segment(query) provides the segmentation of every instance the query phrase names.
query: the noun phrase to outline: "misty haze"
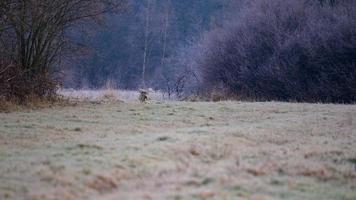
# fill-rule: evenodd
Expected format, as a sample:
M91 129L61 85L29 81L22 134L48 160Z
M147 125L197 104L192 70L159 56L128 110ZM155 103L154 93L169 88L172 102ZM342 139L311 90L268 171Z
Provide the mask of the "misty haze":
M272 200L297 200L312 199L335 200L356 200L356 1L352 0L0 0L0 199L9 200Z

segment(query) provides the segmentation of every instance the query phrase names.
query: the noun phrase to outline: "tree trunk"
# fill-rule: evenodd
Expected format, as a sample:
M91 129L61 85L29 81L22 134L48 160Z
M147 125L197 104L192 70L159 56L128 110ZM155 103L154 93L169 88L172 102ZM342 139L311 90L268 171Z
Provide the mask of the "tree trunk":
M146 88L145 75L146 70L147 66L147 62L148 58L147 59L148 46L149 28L150 12L150 8L151 0L147 0L146 16L145 21L145 33L144 50L143 58L142 73L142 87L145 88Z

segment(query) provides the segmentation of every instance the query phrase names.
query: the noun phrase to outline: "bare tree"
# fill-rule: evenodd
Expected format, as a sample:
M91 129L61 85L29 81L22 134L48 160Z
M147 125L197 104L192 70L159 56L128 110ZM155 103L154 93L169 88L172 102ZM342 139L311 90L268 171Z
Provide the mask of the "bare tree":
M170 0L166 0L164 6L163 20L162 37L162 51L160 67L161 69L165 68L166 61L167 41L169 24L170 22L171 6L171 2ZM172 92L172 88L171 84L172 80L170 80L170 77L169 77L164 74L161 75L164 79L166 87L166 92L168 93L168 97L170 100ZM163 71L165 70L161 70L161 73L165 72Z
M144 39L144 51L143 56L142 73L142 87L144 88L146 87L145 76L147 66L149 42L149 38L150 18L151 0L147 0L146 10L145 19Z
M120 9L123 5L123 0L7 0L1 2L0 27L0 33L1 51L7 51L15 56L11 57L13 64L19 67L21 72L17 74L17 79L22 82L24 89L17 94L26 96L31 93L41 96L45 96L52 92L56 85L53 81L53 74L55 67L61 59L61 55L67 50L71 43L66 36L66 32L75 25L81 22L90 20L94 20L105 13L114 11Z
M172 1L168 0L165 3L164 8L163 23L163 27L162 34L163 32L162 43L162 50L161 63L161 67L164 67L166 54L167 46L167 37L169 25L170 19L171 7L171 2Z

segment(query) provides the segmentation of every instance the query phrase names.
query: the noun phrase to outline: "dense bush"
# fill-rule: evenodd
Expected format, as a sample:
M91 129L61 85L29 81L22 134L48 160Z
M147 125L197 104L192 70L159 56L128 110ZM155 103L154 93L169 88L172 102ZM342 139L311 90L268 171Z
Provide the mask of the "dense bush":
M240 98L262 100L286 100L316 102L343 102L348 103L356 101L356 1L289 0L256 0L249 3L236 20L221 29L212 31L204 37L196 60L197 68L201 75L202 81L202 88L211 92L219 87L224 89L229 94Z

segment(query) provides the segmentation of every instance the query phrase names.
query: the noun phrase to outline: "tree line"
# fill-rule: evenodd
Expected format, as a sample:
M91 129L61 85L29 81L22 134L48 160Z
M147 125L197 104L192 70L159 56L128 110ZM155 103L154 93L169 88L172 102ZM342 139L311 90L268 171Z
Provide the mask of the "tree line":
M206 34L197 46L192 64L199 75L200 81L196 84L200 92L207 96L218 93L223 98L233 98L253 100L263 100L349 103L356 102L356 1L348 0L278 0L274 1L261 0L249 2L235 19L222 28L216 29Z
M0 5L0 90L1 98L16 98L23 102L33 95L44 97L54 96L58 87L85 88L95 89L104 87L109 82L111 86L126 89L149 88L160 89L168 94L183 98L193 94L208 97L218 94L219 99L233 98L240 99L321 102L339 102L350 103L356 101L356 2L352 0L278 0L274 1L262 0L182 0L178 1L168 0L1 0Z
M155 89L160 89L172 93L183 87L181 79L185 79L186 70L181 61L185 60L183 53L188 45L197 40L203 32L221 25L225 19L229 18L231 6L237 0L181 0L177 1L171 0L128 0L126 10L118 15L110 15L105 27L93 33L87 34L80 38L81 43L84 43L91 47L90 56L82 59L76 62L73 67L69 66L65 83L66 87L95 89L105 87L107 81L114 82L115 87L127 89L134 89L142 87L151 87Z

